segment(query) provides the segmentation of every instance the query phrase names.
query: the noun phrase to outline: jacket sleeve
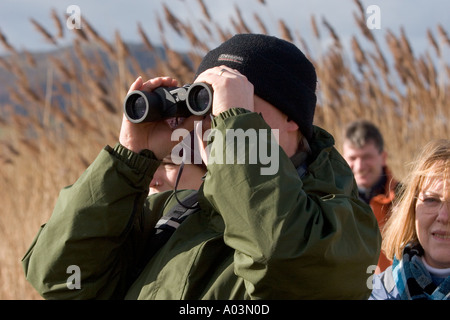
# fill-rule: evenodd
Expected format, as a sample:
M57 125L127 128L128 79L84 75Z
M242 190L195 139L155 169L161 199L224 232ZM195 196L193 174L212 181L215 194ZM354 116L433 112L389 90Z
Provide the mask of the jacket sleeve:
M75 183L61 191L50 220L41 229L22 260L23 267L28 280L44 298L57 299L99 299L122 298L138 267L141 248L138 244L144 244L159 217L159 212L153 210L146 201L150 181L159 163L150 151L145 151L141 154L134 153L117 144L114 149L108 146L103 149L96 159Z
M376 265L379 253L380 235L376 221L370 208L358 199L351 172L335 149L331 147L319 154L305 177L301 180L289 158L278 145L274 145L269 128L260 115L239 109L232 109L214 118L213 125L217 136L230 137L230 128L247 134L245 149L234 147L234 165L230 163L231 141L214 137L210 145L211 154L215 157L215 163L208 162L208 172L203 190L204 196L225 221L224 239L227 245L235 249L234 262L236 274L244 279L247 291L251 298L266 299L367 299L370 293L367 283L369 276L367 269L369 265ZM271 153L277 155L270 164L264 156ZM252 153L256 148L258 161ZM238 161L245 155L247 161ZM269 166L273 167L269 170L261 171ZM225 159L229 158L221 163L216 160Z

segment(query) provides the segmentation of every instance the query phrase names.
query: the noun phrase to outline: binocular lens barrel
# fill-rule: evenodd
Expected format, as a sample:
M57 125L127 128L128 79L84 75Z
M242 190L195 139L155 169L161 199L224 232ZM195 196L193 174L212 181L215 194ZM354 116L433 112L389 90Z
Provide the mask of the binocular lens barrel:
M126 116L131 122L136 123L155 121L162 120L161 109L161 99L156 93L139 91L140 90L134 90L128 94L125 100L124 105L124 111Z
M197 115L203 115L207 113L210 109L212 105L213 95L211 86L205 83L200 82L194 84L189 87L187 94L187 99L186 103L189 110L192 114Z
M174 117L188 117L191 115L203 115L209 112L212 106L213 90L210 85L202 82L198 82L178 88L168 88L160 87L151 92L147 92L136 90L129 93L126 97L124 103L124 112L129 121L136 123L158 121Z

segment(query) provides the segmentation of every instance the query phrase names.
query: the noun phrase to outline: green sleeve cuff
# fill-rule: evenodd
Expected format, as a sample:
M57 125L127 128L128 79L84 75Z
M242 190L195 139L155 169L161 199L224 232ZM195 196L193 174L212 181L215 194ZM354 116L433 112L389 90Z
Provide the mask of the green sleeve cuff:
M233 117L238 116L250 113L252 113L253 112L243 108L232 108L220 113L220 114L213 118L212 125L213 128L217 126L219 121L220 122L223 121L231 117Z
M157 159L153 152L149 150L143 150L139 153L136 153L128 149L119 143L117 143L114 147L106 146L104 149L114 156L124 162L131 168L143 173L149 170L153 172L157 169L161 162Z

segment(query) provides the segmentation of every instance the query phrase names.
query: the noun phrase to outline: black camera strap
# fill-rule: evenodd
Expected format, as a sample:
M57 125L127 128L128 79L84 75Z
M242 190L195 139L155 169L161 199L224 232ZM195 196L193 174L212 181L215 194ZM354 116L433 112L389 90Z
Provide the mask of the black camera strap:
M181 177L182 172L184 167L184 161L183 161L180 166L177 176L175 184L174 193L174 195L179 205L187 209L194 209L198 208L198 203L196 202L191 203L192 201L187 202L186 199L182 203L181 200L178 198L177 193L177 189L179 181ZM195 194L197 193L196 191Z
M134 274L131 278L136 279L137 277L157 251L164 246L173 234L185 219L192 214L200 210L200 206L196 205L198 195L197 191L193 191L190 195L183 200L183 203L179 203L172 207L167 214L160 218L154 228L154 233L147 241L145 253L138 264Z
M174 195L178 203L169 210L169 212L159 219L155 227L155 233L151 240L149 254L151 256L162 247L181 224L188 216L200 210L200 207L198 203L198 192L194 191L181 202L177 195L177 188L184 166L184 160L180 166L175 185Z
M194 191L181 201L177 195L177 188L184 166L184 158L178 172L175 185L174 195L178 203L171 208L164 216L160 218L154 228L154 232L147 243L147 247L145 254L142 258L135 271L133 279L136 279L145 266L159 249L164 246L176 230L187 217L201 209L198 203L198 191Z

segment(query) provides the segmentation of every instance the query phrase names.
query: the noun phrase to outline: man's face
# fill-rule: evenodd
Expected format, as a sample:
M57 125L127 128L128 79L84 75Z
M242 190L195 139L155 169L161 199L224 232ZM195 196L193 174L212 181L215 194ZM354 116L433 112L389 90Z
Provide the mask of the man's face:
M359 187L370 188L379 180L383 172L383 168L386 163L386 152L384 151L380 152L373 142L369 141L367 144L360 148L356 147L348 141L345 141L343 147L343 155L353 172L357 183Z

